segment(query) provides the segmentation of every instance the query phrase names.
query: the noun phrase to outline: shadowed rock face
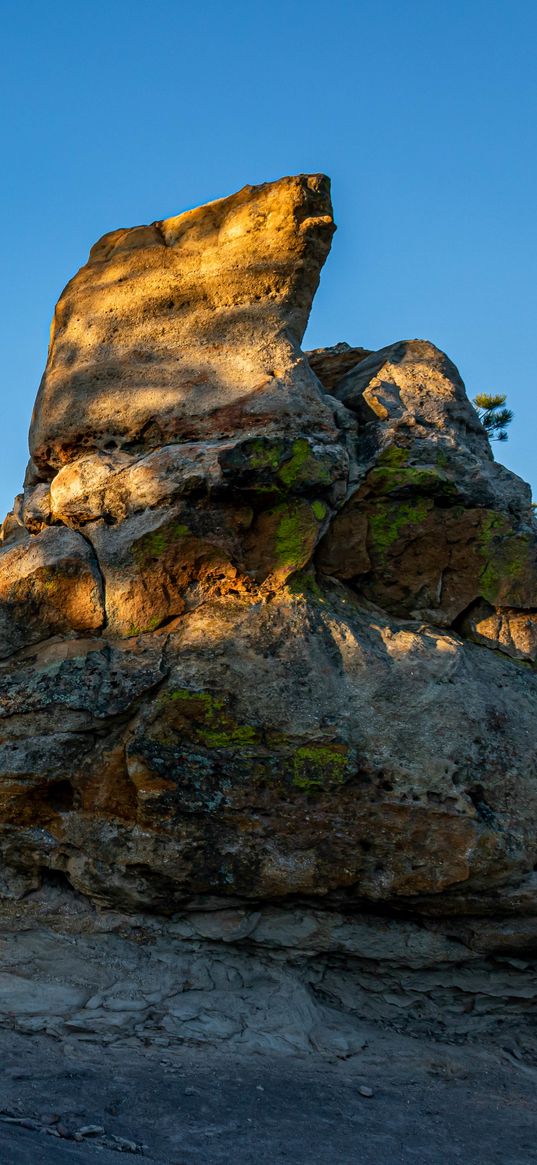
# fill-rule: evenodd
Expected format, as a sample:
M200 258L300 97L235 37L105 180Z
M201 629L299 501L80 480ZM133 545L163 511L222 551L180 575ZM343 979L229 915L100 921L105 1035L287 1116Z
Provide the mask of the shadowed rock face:
M32 456L23 494L4 523L0 567L0 821L6 895L26 894L49 870L60 871L76 889L100 902L172 912L178 905L236 898L275 901L297 896L349 907L372 903L429 916L486 916L529 919L512 945L535 942L537 915L535 885L537 801L537 541L528 487L495 461L455 366L430 343L411 339L375 352L342 344L304 356L299 346L333 229L327 179L301 176L252 189L161 223L105 235L60 299L31 431Z

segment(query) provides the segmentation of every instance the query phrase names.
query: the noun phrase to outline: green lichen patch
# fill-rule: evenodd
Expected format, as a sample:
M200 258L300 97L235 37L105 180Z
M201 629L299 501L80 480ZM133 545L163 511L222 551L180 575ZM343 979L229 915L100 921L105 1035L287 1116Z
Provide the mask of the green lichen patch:
M349 761L347 748L343 745L332 743L314 743L299 747L292 758L292 782L295 787L307 792L315 792L336 785L341 785L349 774Z
M308 441L304 438L299 438L292 443L291 456L279 467L278 475L280 480L286 488L297 488L302 486L330 485L332 480L331 466L327 458L321 454L315 454Z
M333 459L327 451L314 449L306 437L302 437L291 440L283 438L260 437L245 440L221 455L220 462L224 476L232 479L234 484L256 492L266 493L272 490L280 494L330 485L334 478L335 468Z
M318 522L324 521L328 511L328 509L325 503L319 500L314 500L311 504L312 510L314 515Z
M302 567L309 561L318 538L320 525L326 514L326 506L322 502L310 504L305 501L297 500L297 502L283 503L272 511L275 519L274 544L274 553L275 565L280 568L297 569Z
M189 536L190 532L188 527L184 523L173 522L154 531L150 531L135 542L132 551L133 557L139 566L144 566L155 559L159 559L178 543L181 539Z
M372 470L368 476L367 482L378 495L397 493L413 494L426 493L431 496L456 497L457 493L455 485L443 475L433 468L419 468L410 466L405 468L396 470L379 468Z
M162 693L159 702L167 727L173 727L174 731L193 740L203 747L211 749L243 747L257 743L259 736L258 730L253 726L239 723L230 715L224 699L206 691L193 691L189 689L173 689Z
M298 571L293 575L288 584L288 588L291 594L296 595L301 595L309 599L324 603L326 600L324 593L317 580L314 568L307 569Z
M408 459L408 450L394 445L392 445L382 451L377 460L377 464L382 467L396 469L406 466Z
M426 519L433 507L433 499L419 497L415 500L386 503L380 501L368 515L368 545L372 554L379 558L384 558L397 541L406 536L413 536Z
M126 637L134 637L157 630L162 623L168 616L168 610L166 609L158 613L153 614L147 621L142 624L131 623L126 632Z
M243 443L240 447L239 452L247 468L259 472L270 470L276 472L280 466L285 449L284 441L278 440L273 440L265 438L255 438L251 441Z
M480 585L482 597L492 603L512 603L516 605L532 606L537 598L536 570L537 566L532 539L529 534L515 532L506 516L497 511L485 511L482 517L477 542L479 555L485 561L480 576Z
M408 463L409 455L407 450L392 446L381 453L375 467L368 473L367 485L376 495L401 494L425 494L431 496L456 497L457 493L455 485L443 471L438 458L435 465L416 466Z
M52 592L58 589L59 585L61 585L61 577L58 572L50 568L45 568L42 572L38 573L36 580L38 587L39 585L47 592Z

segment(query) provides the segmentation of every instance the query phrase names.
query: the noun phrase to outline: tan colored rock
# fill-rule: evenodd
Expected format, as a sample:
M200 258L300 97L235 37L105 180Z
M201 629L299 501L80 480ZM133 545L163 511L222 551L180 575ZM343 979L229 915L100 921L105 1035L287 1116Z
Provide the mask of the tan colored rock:
M338 381L334 394L349 408L359 413L365 423L377 420L388 421L414 440L419 436L430 436L432 431L444 430L446 438L454 435L449 431L457 425L459 440L466 428L466 443L477 451L483 459L487 456L487 440L476 414L466 395L463 383L455 366L446 355L428 341L420 340L402 341L371 353Z
M51 507L50 488L47 483L40 483L31 489L25 491L24 495L22 516L25 527L31 533L37 533L48 525L51 519Z
M104 581L108 635L128 637L155 630L183 613L187 606L196 606L210 595L219 594L229 586L236 592L242 589L236 563L240 557L239 538L241 524L247 525L251 520L251 510L219 508L216 512L193 509L184 504L154 511L149 510L125 520L118 529L101 522L87 527L87 534L95 548Z
M109 521L121 521L134 514L172 503L179 497L212 488L221 483L219 456L225 446L224 442L213 445L198 443L165 446L136 457L123 452L86 454L62 468L53 478L50 489L52 519L77 527L104 517Z
M22 516L22 508L19 513L14 509L8 513L4 519L0 528L0 544L5 546L28 541L28 533L23 523Z
M373 354L371 350L359 347L352 347L346 343L340 343L330 347L310 350L305 353L310 366L328 393L333 393L343 377L358 365L362 361Z
M57 469L85 451L131 446L155 447L170 441L222 437L244 429L295 430L307 413L310 430L321 435L333 433L333 416L299 347L334 228L327 179L321 175L290 177L258 187L246 187L237 194L150 226L116 231L104 236L93 248L88 262L69 283L56 308L46 371L37 398L30 434L31 457L42 472Z
M96 631L103 626L104 616L100 578L93 554L81 536L64 528L48 527L32 539L27 535L24 543L0 550L0 657L4 658L24 646L60 633Z
M465 614L460 626L461 632L476 642L490 648L499 650L514 658L533 663L537 663L537 610L522 610L503 608L496 609L485 603L478 603Z

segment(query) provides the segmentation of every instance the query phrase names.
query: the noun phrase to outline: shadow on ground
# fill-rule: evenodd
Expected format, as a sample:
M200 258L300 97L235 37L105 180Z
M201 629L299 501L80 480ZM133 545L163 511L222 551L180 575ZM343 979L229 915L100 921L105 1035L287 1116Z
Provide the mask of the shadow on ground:
M517 1058L517 1047L444 1045L400 1036L371 1026L364 1030L364 1050L345 1060L316 1056L235 1056L205 1048L157 1049L104 1048L88 1043L62 1045L47 1036L1 1032L3 1070L0 1100L0 1159L3 1165L52 1165L58 1161L117 1165L119 1153L160 1165L273 1165L291 1163L299 1165L425 1165L529 1165L537 1160L537 1116L534 1099L537 1069ZM104 1131L73 1141L76 1131L90 1126Z

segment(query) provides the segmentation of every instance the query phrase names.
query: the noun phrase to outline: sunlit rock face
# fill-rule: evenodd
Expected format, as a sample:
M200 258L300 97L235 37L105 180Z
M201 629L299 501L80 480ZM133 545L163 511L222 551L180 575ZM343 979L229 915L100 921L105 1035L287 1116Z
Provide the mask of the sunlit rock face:
M248 430L294 431L303 413L308 414L311 433L334 430L333 412L327 407L299 347L334 228L327 179L322 176L299 176L256 187L247 187L231 197L148 226L108 233L93 247L88 262L67 286L56 307L47 366L37 398L30 434L31 453L38 468L50 473L86 450L130 447L138 453L167 443L219 438Z
M496 462L454 364L430 343L411 339L377 351L342 344L305 355L299 346L334 227L327 178L302 175L252 189L166 221L104 236L59 300L47 366L34 413L26 487L4 524L0 566L0 806L4 894L18 896L38 886L47 870L61 871L76 889L102 903L172 912L186 902L307 899L350 908L372 903L427 915L536 916L523 941L536 941L537 905L533 871L537 858L537 540L528 487Z

